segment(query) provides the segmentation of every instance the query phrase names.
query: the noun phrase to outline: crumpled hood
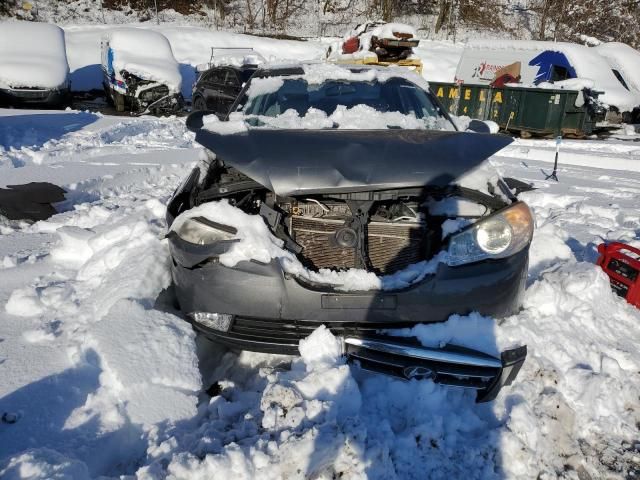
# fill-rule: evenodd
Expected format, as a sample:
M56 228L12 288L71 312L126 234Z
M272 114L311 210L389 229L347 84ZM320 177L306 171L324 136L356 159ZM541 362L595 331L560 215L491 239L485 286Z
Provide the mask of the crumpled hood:
M246 132L229 135L218 134L204 129L197 129L196 141L212 151L223 161L280 196L291 196L318 193L339 193L399 188L430 186L445 186L476 167L493 154L512 142L511 138L503 135L423 130L308 130L250 129Z

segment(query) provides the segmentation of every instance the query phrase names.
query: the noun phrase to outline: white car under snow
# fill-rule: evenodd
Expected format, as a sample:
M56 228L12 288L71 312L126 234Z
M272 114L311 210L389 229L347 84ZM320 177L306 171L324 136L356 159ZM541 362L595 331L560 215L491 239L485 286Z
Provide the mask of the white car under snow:
M64 33L62 29L52 24L16 21L0 23L0 105L15 106L31 104L43 105L44 104L60 106L68 102L70 89L69 68L66 54Z
M169 41L160 33L151 30L136 28L119 28L104 35L101 42L103 81L105 90L113 101L118 111L124 111L126 107L137 113L151 112L155 113L175 111L182 106L181 86L182 82L178 63L175 59Z

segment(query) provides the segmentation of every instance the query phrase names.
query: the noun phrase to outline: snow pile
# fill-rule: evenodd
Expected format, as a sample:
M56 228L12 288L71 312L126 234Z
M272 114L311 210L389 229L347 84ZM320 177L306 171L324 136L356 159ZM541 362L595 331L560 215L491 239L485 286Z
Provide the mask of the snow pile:
M205 64L199 65L195 68L199 71L203 71L216 66L228 66L242 67L248 65L260 65L266 62L265 58L259 53L250 48L212 48L212 57L210 61Z
M201 339L194 342L190 326L171 311L171 298L159 293L168 281L163 204L197 159L201 150L190 147L179 118L152 125L144 118L130 119L119 128L120 118L100 118L84 124L74 113L20 111L18 116L34 118L25 137L38 139L32 150L47 160L39 164L9 148L0 152L0 182L55 181L73 193L62 213L33 225L0 226L0 413L8 412L17 422L0 424L0 478L135 478L146 480L172 478L360 478L383 479L427 478L512 479L620 479L637 477L640 379L640 312L609 291L608 280L595 265L597 243L614 239L639 246L640 153L635 139L621 130L605 141L563 141L557 182L543 179L554 161L554 140L519 140L492 159L504 174L535 185L537 190L521 195L534 210L537 221L523 310L500 321L478 315L454 316L445 323L394 332L398 335L416 334L426 345L437 346L449 342L477 348L492 354L518 344L528 344L528 357L516 381L491 404L476 405L472 391L439 386L428 380L407 382L367 373L343 364L337 340L323 327L301 343L301 359L247 352L237 355ZM42 312L17 317L6 312L6 303L18 290ZM4 109L1 120L5 126L17 112ZM61 123L72 128L48 142ZM462 211L470 205L453 202L445 207Z
M409 36L411 38L416 38L417 36L415 28L409 25L401 23L385 23L385 24L377 26L371 31L372 35L384 39L395 39L400 40Z
M303 266L293 253L283 248L283 242L272 234L261 216L247 214L238 208L231 205L225 200L203 204L184 212L177 217L171 226L172 231L178 232L189 219L203 217L215 222L230 226L237 230L235 237L238 241L231 244L228 250L219 256L219 262L224 266L233 267L242 261L257 261L261 263L268 263L275 258L280 263L285 272L295 275L315 283L330 285L338 290L345 291L392 290L403 288L423 279L430 274L434 274L439 263L446 261L446 255L443 251L430 260L417 263L393 274L381 277L362 269L349 269L345 271L335 271L328 269L321 269L317 272L312 271Z
M178 64L175 59L169 42L162 34L145 29L133 28L120 28L111 31L103 36L103 42L107 41L113 53L113 66L116 72L126 71L143 79L166 84L171 92L180 91L182 81Z
M161 439L148 450L154 462L137 473L144 478L213 478L335 478L331 472L348 474L356 472L364 473L366 466L362 463L358 451L361 435L356 432L360 422L356 417L363 404L358 386L340 353L340 343L326 328L321 327L300 343L301 358L279 365L285 359L244 352L240 357L227 353L208 377L219 386L219 393L213 396L203 410L203 416L194 434L179 435L175 438Z
M524 67L529 61L539 54L546 51L558 52L564 54L574 69L578 78L592 81L596 89L605 92L599 96L599 100L605 104L618 108L621 112L630 111L640 103L640 97L631 93L625 89L611 71L610 67L606 60L593 49L583 45L561 42L553 42L514 40L475 40L469 42L466 47L469 51L478 50L485 51L487 60L491 60L491 53L495 52L499 62L504 60L501 56L504 51L508 51L513 58L509 63L521 59ZM465 60L463 54L458 71Z
M611 68L617 70L621 75L629 88L636 93L640 93L640 52L625 44L617 42L601 43L595 47L595 51L606 59Z
M64 33L58 26L42 23L13 21L0 23L0 88L35 88L50 89L67 86L69 67L66 54Z
M4 468L0 468L0 475L3 479L10 480L18 480L27 478L33 480L90 480L90 476L86 466L84 463L64 456L53 450L45 448L40 448L27 451L11 459Z
M453 130L453 126L447 119L430 117L419 119L413 114L405 114L398 112L381 112L367 105L356 105L350 108L340 104L331 115L327 115L324 111L313 108L309 108L304 116L300 116L296 110L290 109L274 117L261 115L247 115L242 117L243 120L229 119L234 123L241 121L252 123L252 119L258 121L256 128L303 129L325 129L329 128L348 129L384 129L393 128L426 130L424 129ZM208 129L221 133L224 128L223 122L219 124L209 124ZM234 133L238 129L229 127Z

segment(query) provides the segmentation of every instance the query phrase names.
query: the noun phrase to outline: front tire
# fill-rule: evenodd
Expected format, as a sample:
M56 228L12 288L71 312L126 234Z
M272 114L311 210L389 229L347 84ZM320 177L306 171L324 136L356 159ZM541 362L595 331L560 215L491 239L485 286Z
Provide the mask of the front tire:
M194 99L193 104L193 110L198 111L206 110L206 104L203 98L199 96Z

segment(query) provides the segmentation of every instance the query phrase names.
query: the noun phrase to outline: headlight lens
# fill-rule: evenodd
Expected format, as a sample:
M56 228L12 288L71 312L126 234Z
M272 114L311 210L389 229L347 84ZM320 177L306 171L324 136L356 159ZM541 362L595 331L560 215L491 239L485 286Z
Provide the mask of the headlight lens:
M199 245L207 245L221 241L225 241L233 240L237 232L236 228L214 222L203 217L196 217L186 219L179 225L173 229L179 237L187 242Z
M480 221L463 231L453 236L450 241L448 264L452 266L465 264L492 258L504 258L512 255L522 250L531 242L534 226L533 217L527 205L523 202L519 202Z

